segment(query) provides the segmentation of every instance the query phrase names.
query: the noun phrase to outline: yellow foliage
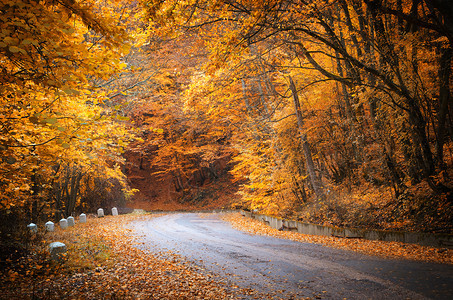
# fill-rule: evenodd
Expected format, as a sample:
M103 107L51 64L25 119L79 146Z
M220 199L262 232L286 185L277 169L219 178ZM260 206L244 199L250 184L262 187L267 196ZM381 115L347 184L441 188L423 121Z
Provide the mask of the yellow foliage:
M97 7L97 1L86 1L82 3L75 1L52 2L48 1L2 1L0 3L0 59L2 63L0 77L0 159L1 210L16 205L25 205L35 192L47 189L45 182L52 180L53 168L57 165L70 163L79 165L86 173L93 172L107 177L122 178L121 172L110 167L115 163L120 163L119 154L132 136L121 121L115 120L103 106L106 99L105 93L92 84L96 78L110 78L124 68L120 58L127 53L128 37L124 26L118 20L114 6Z

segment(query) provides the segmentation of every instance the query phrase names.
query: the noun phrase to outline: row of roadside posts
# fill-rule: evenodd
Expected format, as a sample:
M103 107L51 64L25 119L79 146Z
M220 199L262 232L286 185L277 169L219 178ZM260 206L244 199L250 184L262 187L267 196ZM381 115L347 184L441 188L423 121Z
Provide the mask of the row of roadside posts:
M75 226L75 221L74 217L70 216L67 219L63 218L59 221L59 225L61 229L65 229L72 226ZM55 230L55 225L53 222L49 221L45 224L45 230L49 232L51 232ZM26 226L28 227L31 233L37 233L38 229L37 225L33 223L30 223L30 224ZM79 223L86 223L87 218L86 214L82 213L79 217ZM104 211L101 207L97 211L97 217L104 217ZM116 207L112 207L112 215L114 216L118 216L118 211Z
M60 260L64 254L67 250L66 245L60 242L54 242L49 245L49 249L52 259L56 260ZM75 226L75 222L74 217L70 216L66 219L64 218L59 221L59 225L61 229L65 229L72 226ZM48 232L53 232L55 229L55 224L49 220L45 225L45 230ZM30 223L27 227L32 234L38 233L38 228L36 224ZM79 217L79 223L86 223L87 219L86 214L82 213ZM100 218L104 217L104 211L101 207L97 211L97 217ZM115 206L112 210L112 216L118 216L118 211Z

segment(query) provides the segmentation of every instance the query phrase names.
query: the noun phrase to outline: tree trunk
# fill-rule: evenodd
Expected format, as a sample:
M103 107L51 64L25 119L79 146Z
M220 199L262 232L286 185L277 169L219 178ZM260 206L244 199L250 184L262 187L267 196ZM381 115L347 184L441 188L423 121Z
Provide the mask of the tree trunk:
M444 168L443 151L443 147L445 142L446 128L446 124L447 114L451 105L451 97L449 85L450 79L451 67L451 63L453 55L451 47L444 49L440 46L439 46L441 54L439 65L439 76L440 82L439 95L438 122L437 134L436 149L436 161L438 166L442 169Z
M290 75L289 79L290 81L290 89L292 93L296 113L303 151L305 157L306 165L311 184L316 195L317 199L324 200L325 198L324 189L321 181L317 175L316 172L309 143L306 135L303 129L303 119L298 95L296 87Z

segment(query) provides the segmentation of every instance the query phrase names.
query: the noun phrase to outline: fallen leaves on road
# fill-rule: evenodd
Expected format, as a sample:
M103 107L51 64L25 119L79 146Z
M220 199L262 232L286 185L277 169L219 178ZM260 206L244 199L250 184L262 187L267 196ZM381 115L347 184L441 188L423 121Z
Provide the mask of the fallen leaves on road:
M163 257L139 249L137 240L127 227L127 223L135 219L154 217L148 215L134 216L130 214L117 217L107 217L100 219L89 219L86 224L79 224L66 230L58 230L52 233L46 233L46 241L28 257L24 257L21 261L12 262L8 270L1 270L0 299L227 299L236 298L230 288L205 272L201 272L196 266L188 263L178 256L168 253ZM62 262L51 261L45 253L48 244L54 241L59 241L68 245L67 255Z
M390 258L397 258L424 261L442 263L453 264L453 250L451 249L428 247L418 245L395 242L376 241L360 239L351 239L334 237L310 235L287 231L280 231L269 226L260 221L242 216L240 213L225 214L222 218L231 223L233 227L239 230L254 234L270 236L302 242L309 243L321 244L326 246L355 251L370 255L373 255Z

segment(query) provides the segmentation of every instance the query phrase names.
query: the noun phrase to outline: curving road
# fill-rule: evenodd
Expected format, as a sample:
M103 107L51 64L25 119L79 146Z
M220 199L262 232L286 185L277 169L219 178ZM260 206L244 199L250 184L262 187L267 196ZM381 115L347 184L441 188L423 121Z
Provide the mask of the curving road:
M296 242L269 237L252 235L235 230L227 223L219 219L219 214L202 214L187 213L183 214L170 214L147 221L137 221L131 225L141 236L143 247L156 252L169 250L179 254L206 270L228 281L230 286L257 290L277 298L290 299L310 298L323 299L453 299L453 266L409 261L384 259L326 247L314 244Z

